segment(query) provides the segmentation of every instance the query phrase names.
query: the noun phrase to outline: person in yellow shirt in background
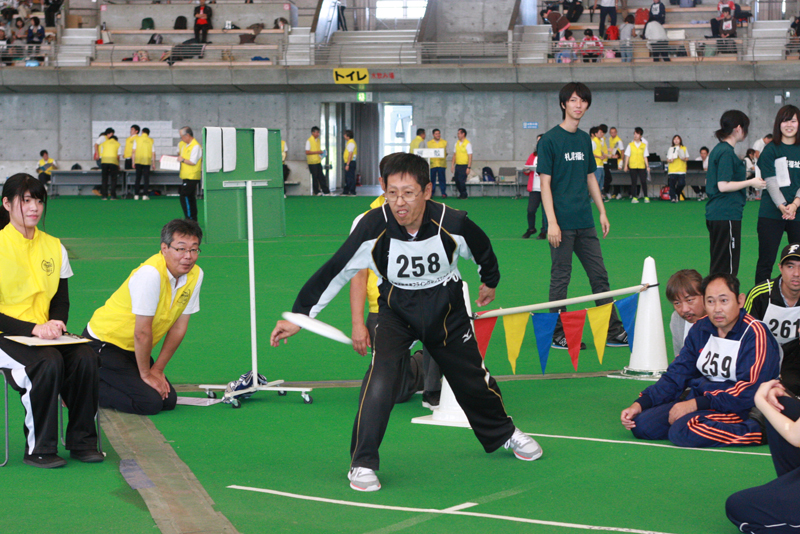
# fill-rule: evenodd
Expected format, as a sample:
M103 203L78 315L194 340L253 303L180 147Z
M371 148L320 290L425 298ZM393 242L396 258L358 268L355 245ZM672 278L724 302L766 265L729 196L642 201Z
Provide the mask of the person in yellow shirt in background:
M40 155L41 159L39 160L37 168L38 178L44 185L51 181L51 176L52 170L57 170L56 162L51 158L50 158L47 150L41 150Z
M641 185L641 194L644 198L644 203L649 203L650 201L647 195L647 184L650 172L647 159L649 154L647 143L643 138L643 130L641 127L635 127L633 141L629 144L625 151L624 170L630 174L631 182L631 189L630 194L632 203L639 203L637 190L637 186Z
M64 466L67 462L57 454L59 393L69 411L69 423L66 430L66 446L72 458L84 462L102 462L105 458L97 449L97 433L94 422L98 407L98 380L99 358L86 344L70 344L54 346L27 346L10 340L3 336L14 335L50 340L58 338L66 331L70 305L67 279L73 275L66 249L58 239L38 230L37 225L45 213L47 194L43 184L31 175L19 173L9 178L3 186L0 213L0 332L0 368L5 369L10 385L21 394L26 416L24 421L25 447L23 463L44 469Z
M426 139L426 134L425 129L419 127L416 132L416 136L411 142L409 148L409 153L415 154L414 151L422 146L422 142Z
M320 135L320 131L319 127L315 126L311 130L311 136L307 139L305 147L305 153L307 157L307 162L312 181L312 193L316 196L326 196L331 194L328 185L327 180L323 174L321 160L325 155L326 151L321 148Z
M120 144L115 135L111 135L98 148L101 164L102 173L101 190L101 196L103 200L108 200L109 196L113 200L117 199L116 191L118 170L119 170L119 156Z
M285 140L281 140L281 151L283 171L283 178L285 183L290 173L290 169L286 164L286 160L288 153L288 149Z
M687 167L687 162L689 158L689 154L687 149L683 144L682 139L680 135L674 135L672 141L672 146L668 149L666 158L668 163L668 182L671 202L678 202L682 196L682 192L685 186L685 182Z
M124 160L124 170L130 170L134 169L133 152L135 143L140 133L140 127L135 124L130 127L130 136L126 139L123 156Z
M606 132L599 126L595 127L591 127L589 132L591 137L593 153L597 168L594 173L601 192L604 188L604 165L608 158L608 152L604 137Z
M619 136L616 126L609 129L609 140L608 144L609 152L609 158L604 172L605 194L607 199L612 199L614 196L612 189L613 178L611 170L621 170L624 159L624 153L625 147L623 142ZM620 186L613 186L619 192Z
M103 407L141 415L154 415L164 410L173 410L177 401L176 391L164 375L165 368L187 333L190 315L199 311L199 297L204 275L197 263L203 232L195 221L186 219L174 219L162 228L160 250L131 272L127 279L102 307L96 310L83 333L90 341L89 345L99 357L102 363L99 378L99 404ZM163 337L164 340L155 363L151 354Z
M431 181L434 192L438 181L442 198L447 198L446 189L446 173L447 141L441 138L441 133L439 129L432 130L433 139L427 142L427 148L439 148L444 149L444 157L440 158L430 158L430 165Z
M344 134L345 144L345 149L343 155L345 181L342 196L356 196L356 161L358 149L354 137L353 130L345 130Z
M182 185L180 191L180 201L186 219L197 221L197 208L196 193L202 177L202 148L198 142L193 136L193 132L190 127L186 126L180 129L179 155L178 160L181 164L179 175L182 181Z
M466 182L470 173L473 154L471 142L466 138L467 132L464 128L459 128L457 135L458 140L455 146L455 154L452 162L452 166L451 170L454 175L454 180L459 194L458 198L463 199L468 198L466 186Z
M153 140L149 136L150 132L149 128L142 128L141 135L137 137L132 146L132 157L136 172L134 192L134 200L139 200L140 196L144 200L149 200L149 189L150 171L155 169L155 152Z

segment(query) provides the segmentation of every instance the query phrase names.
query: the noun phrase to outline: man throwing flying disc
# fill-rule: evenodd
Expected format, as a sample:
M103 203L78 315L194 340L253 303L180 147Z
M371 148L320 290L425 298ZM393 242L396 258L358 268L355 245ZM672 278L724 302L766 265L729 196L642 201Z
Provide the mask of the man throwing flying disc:
M474 260L480 267L481 284L477 304L483 306L492 303L500 276L496 257L486 234L461 211L430 201L432 190L427 162L415 154L401 154L388 161L383 170L387 203L366 213L342 246L327 263L320 268L303 287L293 307L293 312L316 316L360 269L370 268L379 276L378 325L373 342L373 363L371 373L362 389L351 441L351 464L348 476L352 488L361 491L377 491L381 487L375 472L379 467L379 449L397 393L397 374L412 342L420 340L441 368L479 441L488 453L502 447L511 449L520 460L534 460L543 455L538 443L515 427L505 410L498 386L483 364L467 312L457 263L459 256ZM270 339L273 346L298 332L301 328L287 321L278 321Z

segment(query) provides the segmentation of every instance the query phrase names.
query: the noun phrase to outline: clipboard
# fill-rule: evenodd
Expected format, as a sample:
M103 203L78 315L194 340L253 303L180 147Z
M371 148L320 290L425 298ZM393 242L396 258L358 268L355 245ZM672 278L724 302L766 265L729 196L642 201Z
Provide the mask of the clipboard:
M4 336L9 340L28 346L57 346L64 345L88 343L91 340L76 335L67 333L62 335L58 338L50 340L43 339L32 336Z

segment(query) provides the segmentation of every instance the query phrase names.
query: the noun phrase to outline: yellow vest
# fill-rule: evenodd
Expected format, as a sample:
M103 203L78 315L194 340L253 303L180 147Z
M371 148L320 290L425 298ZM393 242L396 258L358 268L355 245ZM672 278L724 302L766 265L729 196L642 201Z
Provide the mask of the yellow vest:
M106 164L112 164L118 166L119 164L119 155L118 155L120 144L119 142L111 138L101 144L99 148L101 163Z
M618 136L609 139L609 153L613 153L611 147L615 147L622 144L622 140ZM619 151L619 148L615 150Z
M190 165L185 162L181 162L179 177L183 180L200 180L202 176L202 156L194 165ZM190 161L191 153L194 147L200 145L195 137L191 142L187 144L182 141L179 144L179 152L181 157Z
M46 164L54 164L54 160L52 158L48 158L48 160L40 159L38 163L38 167L42 167ZM42 171L44 174L51 175L52 171L52 167L51 167L46 170Z
M438 167L446 168L446 157L447 153L446 149L447 145L447 141L441 138L438 142L434 138L427 142L427 148L445 148L445 158L430 158L430 168L440 168Z
M631 142L629 145L630 151L628 166L629 168L638 169L647 169L647 164L644 157L644 152L646 148L646 144L644 142L640 142L639 147L636 147L635 143Z
M353 141L352 139L345 142L345 150L343 154L343 161L345 161L346 163L347 153L348 153L347 146L352 142L354 147L352 156L351 161L356 160L357 156L357 145L354 140Z
M282 161L285 162L286 158L286 143L283 139L281 142L281 149Z
M147 165L151 165L152 161L153 141L148 134L143 134L136 139L136 151L134 164Z
M367 296L369 307L369 313L378 313L379 309L378 304L379 291L378 284L378 277L371 269L368 271L367 292ZM373 209L381 207L386 201L383 194L378 197L370 204L370 208Z
M10 222L0 233L0 312L13 318L38 324L46 323L49 319L50 303L58 288L62 263L62 252L60 240L36 229L32 240L26 239Z
M128 284L132 276L143 266L147 265L155 267L161 276L160 293L159 300L152 324L152 338L153 346L157 345L171 328L186 308L199 278L200 269L196 264L187 275L186 284L177 291L174 302L172 300L172 289L166 264L163 254L159 252L132 271L128 278L106 302L104 306L95 311L88 325L98 339L104 342L113 344L125 350L135 351L134 338L135 322Z
M307 140L310 147L310 151L315 152L320 151L321 147L319 138L315 139L313 135ZM307 155L307 162L309 165L313 164L317 164L321 163L321 154L315 154L313 155Z
M686 173L687 169L687 162L683 160L678 158L673 161L673 162L668 164L668 173ZM681 145L680 148L683 149L684 153L687 153L687 150L685 146Z
M469 160L469 155L466 150L467 145L471 142L466 138L462 141L457 141L455 147L455 165L464 165L468 164Z
M414 153L414 150L419 148L423 140L420 136L416 136L412 141L409 148L409 153Z
M123 156L126 159L131 159L133 152L133 144L138 140L139 136L132 135L127 138L126 141Z
M603 149L607 149L604 137L599 140L596 138L592 138L593 152L598 167L602 167L607 160L607 158L604 159L602 156Z

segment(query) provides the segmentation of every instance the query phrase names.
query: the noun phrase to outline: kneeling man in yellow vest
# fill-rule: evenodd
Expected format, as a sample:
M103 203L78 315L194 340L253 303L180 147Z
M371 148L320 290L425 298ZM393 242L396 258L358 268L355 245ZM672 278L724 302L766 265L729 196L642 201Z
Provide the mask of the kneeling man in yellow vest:
M176 391L164 375L165 368L186 334L190 315L199 311L199 295L203 279L203 271L196 264L203 232L196 222L188 219L175 219L163 227L161 234L161 250L133 271L122 285L92 317L84 333L91 341L90 345L99 355L101 360L99 397L100 406L134 414L151 415L174 408L177 400ZM155 363L150 353L163 337L164 342Z

